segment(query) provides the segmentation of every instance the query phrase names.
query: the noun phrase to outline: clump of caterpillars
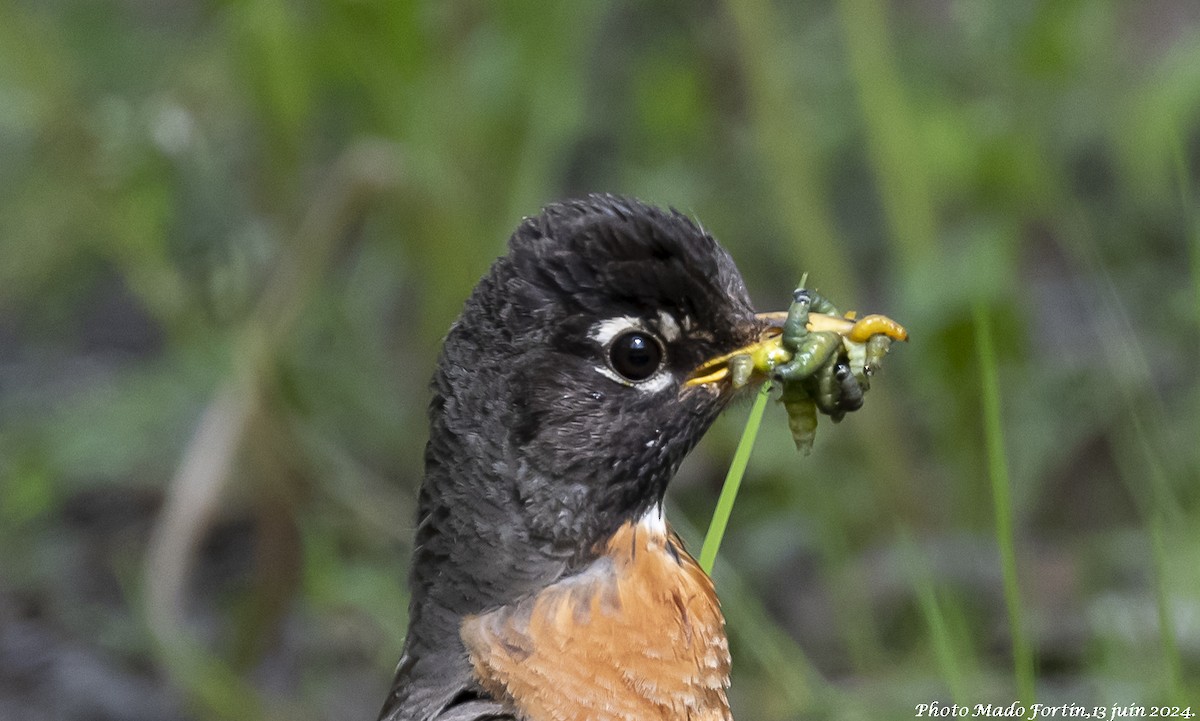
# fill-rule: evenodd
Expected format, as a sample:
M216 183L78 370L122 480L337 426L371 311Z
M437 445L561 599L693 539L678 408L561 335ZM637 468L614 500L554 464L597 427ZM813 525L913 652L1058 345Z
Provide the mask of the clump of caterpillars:
M770 325L758 342L727 355L709 360L693 373L694 382L712 382L728 377L735 388L745 386L758 373L782 386L780 399L788 415L790 430L799 452L808 455L813 445L819 412L838 422L848 413L861 407L872 376L877 372L893 341L906 341L909 335L903 326L884 315L870 315L860 318L853 312L842 314L830 301L814 291L804 288L804 279L793 293L793 300L787 312L765 313L758 316Z

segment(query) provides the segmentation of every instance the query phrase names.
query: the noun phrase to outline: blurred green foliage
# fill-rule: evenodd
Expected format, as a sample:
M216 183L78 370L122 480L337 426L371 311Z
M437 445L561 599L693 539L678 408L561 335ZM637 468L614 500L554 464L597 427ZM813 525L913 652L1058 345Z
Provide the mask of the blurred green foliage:
M795 455L780 409L770 409L716 571L735 651L734 705L738 718L910 718L918 702L1012 703L1018 693L985 437L975 312L991 320L1001 400L988 417L1003 430L1020 609L1036 669L1035 697L1044 703L1183 705L1200 703L1200 368L1200 8L1191 0L828 2L401 2L377 0L0 0L0 548L0 716L28 718L373 718L404 638L406 564L424 432L425 387L441 335L518 220L554 198L594 191L623 192L692 213L731 249L762 309L782 308L801 271L843 306L887 313L907 324L914 341L895 350L864 411L820 430L812 458ZM211 514L183 520L197 535L180 604L163 616L187 628L182 638L163 638L156 609L153 526L203 415L226 388L245 413ZM695 550L745 415L737 409L719 423L676 480L674 516Z

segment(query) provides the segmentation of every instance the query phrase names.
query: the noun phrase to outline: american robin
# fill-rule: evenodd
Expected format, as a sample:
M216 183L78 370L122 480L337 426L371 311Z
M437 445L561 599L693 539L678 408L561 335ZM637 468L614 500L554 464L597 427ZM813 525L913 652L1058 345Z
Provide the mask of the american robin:
M379 718L391 721L728 719L729 652L719 605L711 582L663 518L664 491L681 462L737 391L727 377L697 384L688 380L704 362L757 341L773 323L755 314L738 269L713 237L684 215L615 196L595 195L549 206L517 227L508 248L474 290L445 340L432 383L430 426L411 574L410 626L395 680Z

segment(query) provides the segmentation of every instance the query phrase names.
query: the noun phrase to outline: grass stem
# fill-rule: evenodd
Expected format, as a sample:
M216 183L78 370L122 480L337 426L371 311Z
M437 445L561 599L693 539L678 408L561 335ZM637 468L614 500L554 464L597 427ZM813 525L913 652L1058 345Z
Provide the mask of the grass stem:
M897 531L907 573L917 598L919 609L929 628L930 638L939 670L955 703L965 706L970 706L965 672L968 662L957 650L943 607L938 598L935 583L927 563L907 530L902 527Z
M724 535L736 496L747 467L752 448L759 429L772 384L768 381L763 383L757 395L725 480L707 533L703 542L699 562L705 572L711 574L716 555Z
M1013 649L1015 679L1018 698L1026 707L1034 702L1035 694L1033 650L1026 632L1017 571L1012 505L1011 482L1005 453L1001 414L999 381L990 318L982 301L976 300L973 309L982 391L983 417L989 476L1002 569L1004 593Z

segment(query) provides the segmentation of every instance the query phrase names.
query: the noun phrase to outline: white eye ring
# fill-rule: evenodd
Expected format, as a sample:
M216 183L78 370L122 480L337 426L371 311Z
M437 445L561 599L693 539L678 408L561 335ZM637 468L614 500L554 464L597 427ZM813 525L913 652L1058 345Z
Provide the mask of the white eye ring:
M643 392L655 393L670 387L673 379L667 368L665 344L655 333L646 328L640 319L630 316L621 316L600 321L589 331L589 337L602 346L607 364L594 366L594 370L609 379L624 386L635 388ZM661 356L657 370L645 379L633 380L622 375L610 366L609 356L613 342L628 332L639 332L651 338L658 346Z

